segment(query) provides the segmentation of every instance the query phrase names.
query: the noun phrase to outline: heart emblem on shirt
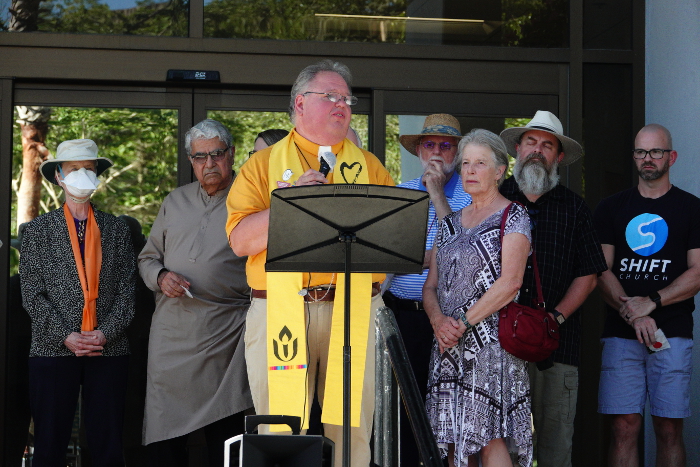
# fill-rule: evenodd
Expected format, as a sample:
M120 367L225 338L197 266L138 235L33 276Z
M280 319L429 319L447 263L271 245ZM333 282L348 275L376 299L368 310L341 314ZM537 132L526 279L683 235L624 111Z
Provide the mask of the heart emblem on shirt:
M359 162L355 162L349 166L346 162L343 162L340 167L340 172L342 177L346 183L351 184L355 184L359 175L362 170L362 166Z

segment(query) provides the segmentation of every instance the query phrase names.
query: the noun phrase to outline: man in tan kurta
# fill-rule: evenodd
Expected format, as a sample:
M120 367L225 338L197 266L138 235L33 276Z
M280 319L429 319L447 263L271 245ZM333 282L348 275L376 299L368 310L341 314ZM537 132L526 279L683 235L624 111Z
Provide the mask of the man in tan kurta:
M144 442L148 447L150 466L189 466L186 450L187 434L204 427L209 453L209 465L219 467L223 464L223 441L243 432L243 411L253 406L246 371L243 336L249 303L249 293L245 273L246 258L236 256L231 250L225 237L226 201L234 176L231 169L234 153L231 135L219 122L204 119L186 134L186 149L198 181L176 189L167 196L153 225L149 239L139 257L139 269L146 285L157 293L157 306L151 325L149 348L147 393L144 422Z

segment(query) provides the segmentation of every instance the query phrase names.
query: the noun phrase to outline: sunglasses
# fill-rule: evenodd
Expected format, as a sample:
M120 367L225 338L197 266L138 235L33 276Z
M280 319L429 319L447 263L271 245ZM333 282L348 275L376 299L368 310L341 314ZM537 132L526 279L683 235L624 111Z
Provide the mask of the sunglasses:
M447 151L451 150L455 146L453 143L447 142L436 143L432 141L427 141L420 144L426 149L431 150L435 148L437 144L438 145L440 150L443 151Z

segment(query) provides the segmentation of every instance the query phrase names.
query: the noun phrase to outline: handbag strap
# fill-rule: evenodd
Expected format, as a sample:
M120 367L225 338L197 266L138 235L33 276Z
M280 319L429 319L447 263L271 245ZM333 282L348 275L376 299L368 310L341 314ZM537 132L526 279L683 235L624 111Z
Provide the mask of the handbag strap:
M538 306L545 308L545 303L543 295L538 267L536 257L535 249L533 244L532 249L532 262L534 275L536 286ZM518 202L511 202L504 210L501 220L500 229L500 236L501 246L503 245L503 241L505 225L506 221L511 209L514 204L518 204L524 208L522 204Z

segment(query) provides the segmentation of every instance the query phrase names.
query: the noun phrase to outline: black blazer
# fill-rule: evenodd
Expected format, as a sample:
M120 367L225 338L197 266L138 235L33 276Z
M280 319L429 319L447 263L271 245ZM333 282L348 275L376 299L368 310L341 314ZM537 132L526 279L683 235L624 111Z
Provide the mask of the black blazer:
M84 300L63 209L61 208L38 217L28 224L24 232L20 260L20 270L23 304L32 320L32 340L29 356L75 356L63 343L70 332L80 332ZM107 340L103 352L104 356L127 355L129 351L125 330L134 316L134 296L136 267L129 230L123 221L112 215L97 210L93 207L96 220L101 232L102 258L97 305L97 328L103 332Z

